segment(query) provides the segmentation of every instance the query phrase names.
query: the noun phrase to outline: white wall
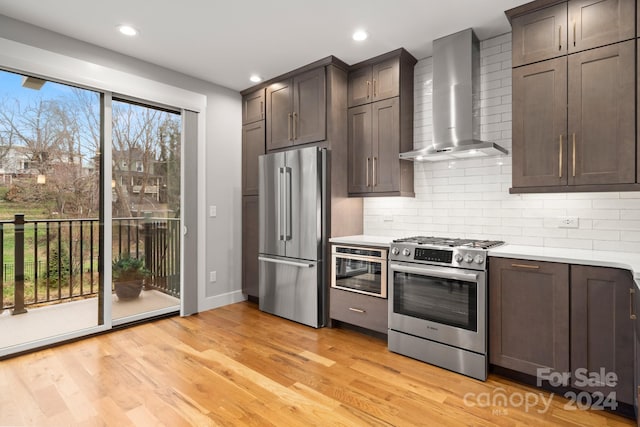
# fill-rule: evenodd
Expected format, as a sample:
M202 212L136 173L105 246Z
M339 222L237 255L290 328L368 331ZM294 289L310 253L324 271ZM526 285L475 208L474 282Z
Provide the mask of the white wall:
M366 198L364 205L364 230L366 234L391 236L432 235L474 238L500 239L508 243L551 247L640 252L640 192L573 193L509 195L508 190L511 185L511 155L502 158L503 165L499 165L497 158L457 161L453 164L446 162L415 164L415 198ZM511 150L511 34L506 34L481 42L481 126L483 139L495 142ZM415 69L415 101L414 148L422 147L431 140L431 98L432 58L426 58L418 62ZM579 216L579 229L562 229L557 227L559 216Z
M0 38L10 40L125 73L135 77L154 81L167 85L206 96L205 125L205 145L200 150L204 159L198 159L199 175L202 179L198 182L199 206L186 206L186 209L199 209L199 237L204 253L199 254L199 309L203 310L244 299L241 293L241 210L240 196L241 170L241 98L238 92L111 51L0 15ZM208 205L217 204L217 218L210 218L205 215ZM217 283L208 283L208 271L217 270Z

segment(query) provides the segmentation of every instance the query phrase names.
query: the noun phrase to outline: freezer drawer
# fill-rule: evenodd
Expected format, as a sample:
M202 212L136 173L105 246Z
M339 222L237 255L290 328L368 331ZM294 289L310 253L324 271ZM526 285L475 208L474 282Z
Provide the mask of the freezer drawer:
M326 320L326 297L321 278L322 264L319 262L261 255L259 259L260 268L259 281L259 309L263 311L316 328L325 326Z

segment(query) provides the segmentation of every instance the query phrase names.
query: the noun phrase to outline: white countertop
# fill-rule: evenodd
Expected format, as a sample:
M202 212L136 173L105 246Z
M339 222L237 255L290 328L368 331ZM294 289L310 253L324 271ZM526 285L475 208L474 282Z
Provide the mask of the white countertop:
M640 254L632 253L588 250L543 247L512 245L507 244L490 250L487 255L497 257L525 259L539 261L544 261L607 267L611 267L629 270L631 271L637 284L640 288Z
M388 247L394 238L385 236L359 235L355 235L351 236L333 237L329 239L330 243L344 244L365 246Z

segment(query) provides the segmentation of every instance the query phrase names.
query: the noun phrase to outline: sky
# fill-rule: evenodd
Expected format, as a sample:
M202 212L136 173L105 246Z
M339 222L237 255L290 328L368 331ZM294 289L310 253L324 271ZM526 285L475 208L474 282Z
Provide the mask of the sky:
M22 87L22 75L0 70L0 99L9 98L15 98L29 100L29 101L42 98L50 99L68 95L72 93L71 87L63 84L47 81L40 90L36 90Z
M69 100L73 102L78 99L73 86L50 81L46 81L39 90L28 88L22 86L23 75L0 69L0 113L3 108L7 109L15 105L15 100L19 101L20 109L26 113L26 107L42 100ZM90 159L95 148L95 143L86 129L89 125L80 113L77 117L85 124L81 126L80 133L81 142L78 148L83 154L86 159ZM113 102L115 119L116 105L121 105L126 109L136 114L143 114L147 107L126 102ZM99 106L100 100L99 93L82 88L83 94L92 94L89 99L93 98L92 102L96 119L99 114ZM158 124L166 114L173 116L172 120L180 120L180 115L167 112L163 112L157 116ZM20 124L20 114L16 118ZM15 144L22 145L18 139ZM0 132L3 128L0 120ZM74 104L65 104L69 106Z

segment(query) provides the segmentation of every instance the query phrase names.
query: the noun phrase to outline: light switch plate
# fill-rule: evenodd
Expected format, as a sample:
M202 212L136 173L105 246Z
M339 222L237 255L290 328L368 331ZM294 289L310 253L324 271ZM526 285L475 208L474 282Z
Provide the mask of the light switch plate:
M217 272L215 271L211 271L210 274L210 282L216 282L217 278Z
M216 217L217 215L217 207L215 205L211 205L210 207L209 205L209 216L212 217Z

